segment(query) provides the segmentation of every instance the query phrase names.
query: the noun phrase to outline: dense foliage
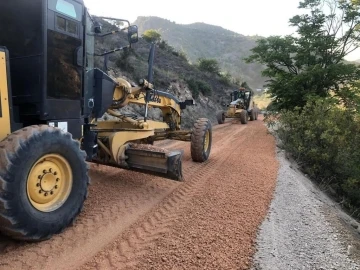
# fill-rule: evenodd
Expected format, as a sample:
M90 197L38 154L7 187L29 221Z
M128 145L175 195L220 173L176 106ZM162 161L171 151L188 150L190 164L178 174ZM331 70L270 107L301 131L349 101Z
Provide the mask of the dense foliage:
M270 94L279 109L292 109L296 106L303 107L312 96L323 97L336 96L347 106L353 106L359 103L359 87L357 81L360 77L360 68L356 65L344 62L344 57L360 46L360 0L303 0L298 8L306 10L308 14L294 16L289 23L296 28L297 35L283 37L275 36L258 40L256 47L252 49L253 54L247 58L247 62L257 62L266 65L263 75L270 78L268 85Z
M343 204L350 206L354 209L360 209L360 143L360 122L358 117L351 110L339 107L336 103L334 99L315 99L307 102L303 109L297 108L292 111L285 111L277 116L278 125L277 132L285 148L303 167L307 173L326 187L332 187L343 200ZM267 121L271 124L273 120L270 116Z
M259 40L256 47L252 50L253 54L247 58L247 62L257 62L266 65L263 75L269 77L267 93L271 96L272 101L268 108L271 112L265 120L270 124L276 124L276 132L282 142L285 149L301 164L303 169L314 179L337 194L342 204L352 211L355 216L360 217L360 124L359 116L360 94L360 67L343 60L353 50L360 48L360 0L303 0L298 7L307 11L305 15L297 15L290 19L290 23L297 29L297 35L281 37L275 36Z
M207 96L211 95L212 90L211 86L207 83L205 81L192 78L187 80L187 83L191 92L192 92L193 97L197 99L198 98L200 93L201 93L205 96Z

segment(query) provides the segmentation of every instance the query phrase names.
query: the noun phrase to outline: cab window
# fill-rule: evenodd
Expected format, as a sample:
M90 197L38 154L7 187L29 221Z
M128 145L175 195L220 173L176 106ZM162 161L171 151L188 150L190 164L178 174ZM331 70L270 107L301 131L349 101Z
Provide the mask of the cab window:
M78 33L78 23L70 20L68 20L58 15L56 17L56 29L62 31L64 31L68 33L73 35L77 35Z
M74 2L76 1L70 0L48 0L48 7L49 9L59 13L67 16L81 22L82 20L82 8L81 4Z

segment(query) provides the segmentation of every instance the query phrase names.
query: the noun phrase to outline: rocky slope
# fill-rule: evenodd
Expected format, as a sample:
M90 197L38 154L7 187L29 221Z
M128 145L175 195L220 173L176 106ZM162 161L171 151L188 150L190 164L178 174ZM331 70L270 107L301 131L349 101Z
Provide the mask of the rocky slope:
M182 101L186 99L195 99L196 105L188 107L183 111L183 127L190 128L198 117L208 117L212 122L216 122L216 111L225 108L221 106L222 100L229 99L229 93L239 86L223 82L220 76L203 72L199 70L196 66L189 64L188 60L171 46L158 44L156 47L154 65L154 85L159 90L166 91L173 94ZM113 54L108 57L108 62L107 66L109 75L113 77L122 77L127 79L135 85L140 78L147 78L148 70L148 57L151 45L140 37L138 43L134 44L130 50ZM104 38L97 38L96 43L96 51L101 52L121 46L126 45L126 35L114 35ZM194 93L193 89L189 89L188 79L204 82L212 89L207 93L199 93L198 98ZM128 106L124 109L130 113L135 113L143 116L144 109L137 106ZM103 31L114 30L116 27L102 20ZM150 113L150 117L157 119L161 118L160 112L154 109ZM103 69L104 58L97 58L96 65Z

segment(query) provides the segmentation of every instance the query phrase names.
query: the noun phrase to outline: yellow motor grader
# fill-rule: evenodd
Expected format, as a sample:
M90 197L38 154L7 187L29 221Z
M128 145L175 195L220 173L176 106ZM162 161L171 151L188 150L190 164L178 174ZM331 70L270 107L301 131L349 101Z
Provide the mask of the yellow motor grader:
M94 162L160 176L175 180L182 180L182 150L171 151L153 146L151 142L164 139L173 139L191 141L191 154L194 161L203 163L210 155L212 134L210 121L202 118L196 121L193 130L181 130L181 112L191 101L181 102L168 93L155 90L149 78L141 80L136 88L123 79L112 79L103 71L94 67L95 50L94 41L96 36L104 37L124 31L128 33L129 44L101 54L105 55L128 48L139 40L137 27L125 20L115 19L126 27L107 33L101 33L101 26L90 16L82 0L12 0L2 3L0 11L0 25L6 26L0 31L0 232L15 239L31 241L40 241L60 232L73 222L83 207L89 181L87 162ZM142 104L147 108L143 120L119 113L118 109L130 103ZM161 108L164 122L150 121L147 116L149 106ZM100 120L106 112L117 120Z
M239 90L234 90L230 95L230 104L226 106L228 107L227 111L217 111L217 118L218 124L223 124L226 118L235 118L240 119L241 124L247 124L248 120L253 121L258 119L259 110L253 100L253 92L243 87L240 87Z

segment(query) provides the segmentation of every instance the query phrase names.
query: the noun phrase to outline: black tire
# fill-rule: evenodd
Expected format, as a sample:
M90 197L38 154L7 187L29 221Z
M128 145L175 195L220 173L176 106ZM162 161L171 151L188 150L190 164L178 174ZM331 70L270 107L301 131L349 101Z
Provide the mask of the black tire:
M204 118L200 118L195 122L193 130L191 137L191 156L193 161L198 162L202 162L206 161L209 157L211 151L212 139L212 127L211 123L208 119ZM206 136L208 133L208 145L206 150L205 148L205 142Z
M0 231L4 234L16 239L30 241L40 241L48 239L53 235L61 232L72 223L82 209L83 203L87 196L87 188L89 183L88 170L88 166L85 160L85 152L81 151L78 142L72 139L72 135L59 129L43 125L45 126L30 126L15 132L0 142ZM38 160L48 154L57 155L67 162L72 174L72 183L68 189L68 196L51 210L47 212L39 210L32 204L28 195L28 176L34 165Z
M247 124L248 120L248 112L245 110L243 110L242 112L241 110L240 119L241 124Z
M225 117L226 119L225 113L222 111L218 111L217 114L217 118L218 124L223 124L225 121Z
M250 121L254 121L256 117L256 113L254 109L252 109L250 115Z

